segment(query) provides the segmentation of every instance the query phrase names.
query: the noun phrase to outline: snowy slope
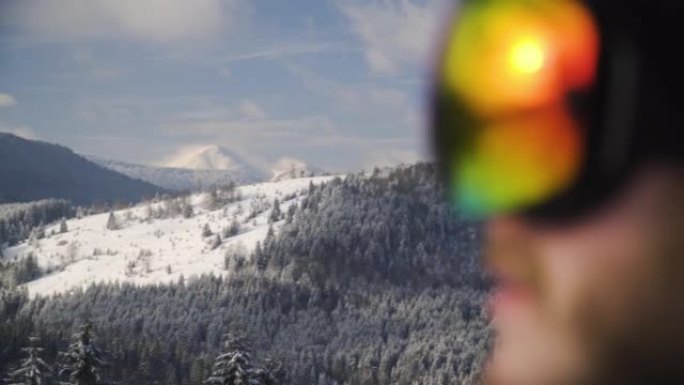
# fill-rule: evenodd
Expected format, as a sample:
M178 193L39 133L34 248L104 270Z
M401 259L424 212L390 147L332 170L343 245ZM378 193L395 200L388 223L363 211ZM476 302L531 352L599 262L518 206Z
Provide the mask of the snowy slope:
M260 173L247 173L243 170L239 168L225 170L219 169L203 169L199 170L163 167L154 167L101 158L96 156L86 155L87 159L101 166L133 178L145 181L170 190L181 191L196 191L213 186L222 186L234 182L238 184L243 184L261 182L267 179Z
M194 215L188 219L178 215L163 219L149 219L150 213L159 208L168 206L170 201L144 204L114 213L121 229L107 231L108 213L94 215L68 221L68 232L59 235L59 224L53 224L46 228L47 237L38 241L28 241L4 251L6 259L22 258L32 252L37 258L39 266L55 271L26 285L31 295L49 295L100 282L128 282L138 284L153 284L178 281L181 276L187 278L209 273L219 275L224 274L224 256L227 250L244 250L245 255L255 248L256 242L265 239L269 226L268 219L274 199L279 198L281 211L286 212L289 206L302 200L308 192L309 183L320 184L328 181L334 177L313 177L250 185L238 187L236 191L240 197L237 201L218 207L208 208L212 197L208 194L193 194L185 200L193 207ZM234 218L240 223L240 232L236 235L223 239L219 247L212 250L210 244L214 236L202 238L203 227L208 224L212 232L219 233L231 224ZM251 212L263 211L254 218L247 219ZM285 222L281 220L273 225L276 231Z

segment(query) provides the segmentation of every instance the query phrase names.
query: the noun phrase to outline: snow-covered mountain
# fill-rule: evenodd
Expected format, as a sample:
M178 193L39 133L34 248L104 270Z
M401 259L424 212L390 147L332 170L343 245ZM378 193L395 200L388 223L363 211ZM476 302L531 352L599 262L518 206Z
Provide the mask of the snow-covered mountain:
M181 191L198 191L204 188L226 185L233 182L239 185L244 184L273 181L280 181L290 179L315 176L324 174L322 169L308 165L304 162L295 158L285 157L270 165L266 162L257 162L249 160L236 152L213 144L212 146L194 147L178 154L161 166L157 167L136 164L89 155L83 155L89 160L103 167L117 172L170 190Z
M224 258L227 252L242 253L247 257L259 241L265 238L271 225L276 232L285 221L284 214L271 224L272 205L275 199L280 200L280 213L286 213L290 206L298 203L307 196L310 183L318 184L327 182L334 177L303 178L241 186L230 192L223 191L229 198L220 194L199 193L188 196L154 203L144 203L134 207L114 212L112 221L109 212L66 221L67 231L62 233L58 222L45 227L45 238L39 239L34 238L4 251L4 258L8 260L21 259L33 253L39 265L51 273L26 285L31 295L49 295L100 282L128 282L138 284L152 284L178 281L182 275L187 278L212 273L216 275L228 274L224 269Z
M324 173L321 169L309 166L301 160L290 157L283 157L270 166L265 162L254 162L236 152L217 145L212 145L197 148L192 148L179 154L164 164L165 167L194 170L226 170L258 180L269 181L277 181L296 178L315 176Z
M178 154L164 164L165 167L195 170L230 170L236 172L263 178L268 177L268 173L264 169L237 152L217 145L211 145L200 147L192 147Z
M197 170L189 169L147 166L97 157L98 156L87 155L86 157L91 161L105 168L112 170L130 177L148 182L166 189L178 191L196 191L213 186L223 186L231 183L242 184L261 182L266 179L259 173L246 173L239 169L231 169L227 170L217 169L203 169Z

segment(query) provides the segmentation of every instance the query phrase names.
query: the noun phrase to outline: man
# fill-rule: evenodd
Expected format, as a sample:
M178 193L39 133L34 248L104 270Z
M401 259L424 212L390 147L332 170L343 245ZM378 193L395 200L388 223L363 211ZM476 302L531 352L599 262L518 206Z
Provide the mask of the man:
M683 92L684 66L678 49L683 6L671 1L475 0L465 1L457 11L458 18L448 34L435 89L434 137L436 150L455 206L464 214L484 219L487 236L484 260L498 283L489 307L496 336L492 355L485 374L485 382L492 385L585 385L684 384L684 198L684 171L681 135L684 106L679 95Z

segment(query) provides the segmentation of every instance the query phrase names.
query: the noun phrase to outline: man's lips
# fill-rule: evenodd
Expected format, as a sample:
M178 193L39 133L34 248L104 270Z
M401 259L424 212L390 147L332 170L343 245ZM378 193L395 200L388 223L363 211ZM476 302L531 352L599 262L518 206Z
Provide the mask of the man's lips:
M494 319L502 315L509 314L518 310L531 306L535 300L534 290L532 289L532 285L521 280L516 280L511 278L501 277L500 274L498 279L496 279L496 283L494 291L487 301L487 306L490 316Z

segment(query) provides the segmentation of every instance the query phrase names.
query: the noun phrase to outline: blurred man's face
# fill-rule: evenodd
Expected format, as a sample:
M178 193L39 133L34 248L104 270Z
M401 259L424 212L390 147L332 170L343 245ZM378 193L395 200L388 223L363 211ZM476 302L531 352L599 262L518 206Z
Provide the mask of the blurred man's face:
M684 185L681 171L652 168L639 174L620 195L600 211L574 224L552 228L531 224L517 218L496 218L489 222L487 264L502 281L491 305L494 327L497 333L495 349L486 374L487 383L493 385L610 385L684 383L684 252L684 202Z

